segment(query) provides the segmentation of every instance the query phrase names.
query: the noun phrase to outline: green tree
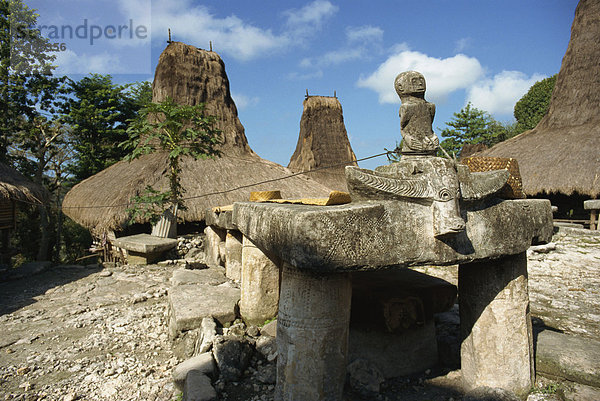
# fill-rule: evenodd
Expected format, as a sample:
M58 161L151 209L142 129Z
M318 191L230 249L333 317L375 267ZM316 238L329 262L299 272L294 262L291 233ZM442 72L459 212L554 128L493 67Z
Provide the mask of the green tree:
M533 129L546 114L548 112L551 96L556 82L557 74L537 82L532 86L529 90L516 104L514 108L514 116L517 122L516 129L519 133Z
M70 171L77 182L93 175L120 160L127 154L117 145L127 139L128 120L135 118L140 107L136 98L128 90L130 85L118 85L113 83L111 75L92 74L77 81L69 80L69 85L72 95L63 109L64 115L63 119L71 128L71 145L74 151L74 161Z
M449 127L441 131L441 136L445 138L440 145L449 153L459 155L462 148L465 144L476 144L481 143L487 146L491 146L507 139L514 134L513 129L510 124L503 124L497 121L488 112L473 107L470 102L456 114L455 112L452 121L445 123Z
M220 135L221 131L215 128L216 117L204 115L204 103L192 106L176 104L173 99L168 97L165 101L158 103L151 103L141 111L128 129L129 139L121 144L122 149L130 149L131 153L125 158L130 161L146 154L162 151L168 153L169 171L168 169L169 190L160 192L152 187L147 187L144 194L133 199L134 206L131 210L133 222L139 218L155 221L162 212L167 204L184 209L183 195L185 191L180 182L180 161L182 156L189 156L195 159L219 155L216 147L220 142Z
M37 109L39 105L36 98L31 96L32 92L39 91L41 86L48 84L49 76L55 67L51 64L56 57L48 51L48 40L42 36L36 26L38 15L20 0L0 0L0 161L8 162L8 146L11 142L14 133L20 129L23 116L30 120L37 115Z

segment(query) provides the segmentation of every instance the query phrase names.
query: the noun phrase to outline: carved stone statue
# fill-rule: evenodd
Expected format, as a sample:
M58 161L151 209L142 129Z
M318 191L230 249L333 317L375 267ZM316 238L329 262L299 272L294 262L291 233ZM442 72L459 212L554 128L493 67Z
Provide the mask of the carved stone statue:
M435 155L440 141L431 128L435 114L435 105L426 101L424 97L426 88L425 78L421 73L414 71L408 71L400 74L396 77L394 86L401 100L402 104L399 111L401 126L401 132L403 136L402 153L407 154Z
M401 131L403 135L402 157L399 162L377 168L373 171L350 166L346 168L346 177L349 190L353 201L378 200L395 200L431 204L432 235L438 238L463 232L466 226L460 212L459 200L478 200L495 194L506 184L509 174L507 170L501 170L477 173L471 173L467 166L459 164L454 160L435 156L440 141L431 129L435 112L435 105L424 100L425 80L422 74L409 70L398 75L395 81L395 88L402 101L402 105L400 109Z

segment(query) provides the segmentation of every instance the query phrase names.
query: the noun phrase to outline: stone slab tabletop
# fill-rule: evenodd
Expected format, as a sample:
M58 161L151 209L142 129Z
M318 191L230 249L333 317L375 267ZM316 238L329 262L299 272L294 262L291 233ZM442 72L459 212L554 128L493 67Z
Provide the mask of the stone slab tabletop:
M156 237L149 234L138 234L135 235L118 238L111 242L116 246L127 250L144 254L150 254L165 251L173 248L178 244L176 239Z
M297 269L328 272L378 269L391 266L446 265L498 258L523 252L532 244L550 242L553 231L551 205L548 200L529 199L511 200L492 199L484 202L461 203L461 214L466 223L466 231L452 236L437 238L433 237L433 217L430 205L413 202L385 201L367 201L335 206L312 206L242 202L234 204L233 222L243 234L264 251L273 253Z
M600 209L600 199L591 199L593 200L588 200L584 201L584 209L591 210L596 209Z
M232 230L236 230L237 228L232 221L232 210L222 210L216 211L212 208L205 209L205 221L206 225L212 225L224 229Z

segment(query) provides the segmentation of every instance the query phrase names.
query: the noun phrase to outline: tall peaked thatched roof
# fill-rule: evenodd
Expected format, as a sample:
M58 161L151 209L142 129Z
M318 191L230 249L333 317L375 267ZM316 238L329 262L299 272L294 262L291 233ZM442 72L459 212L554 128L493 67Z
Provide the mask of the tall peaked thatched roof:
M533 130L527 131L511 139L501 143L479 154L485 156L512 157L518 160L523 181L524 192L528 195L533 195L543 192L570 195L575 192L595 198L600 195L600 154L599 150L600 126L600 2L596 0L581 0L577 7L571 31L571 37L553 92L548 113Z
M342 107L337 97L313 96L307 96L303 103L303 112L300 123L300 131L297 146L287 167L295 172L308 171L323 167L349 162L355 162L347 165L355 165L356 157L351 147L344 122ZM313 179L332 189L347 191L344 169L344 164L334 168L317 171L308 175Z
M328 196L329 189L306 177L298 176L250 187L236 188L259 182L291 176L292 172L284 167L261 158L255 154L249 146L233 100L230 95L229 84L222 60L217 54L177 42L171 42L160 56L153 85L153 102L162 101L168 96L181 104L205 103L207 114L217 115L219 122L219 127L223 132L223 142L221 146L221 157L215 159L197 160L185 156L181 162L182 172L180 177L185 193L187 210L179 211L178 215L186 221L201 221L207 208L248 200L250 191L281 190L282 196L290 198ZM127 222L128 216L126 209L131 197L141 193L148 184L159 190L168 189L167 168L167 154L160 152L144 156L131 162L121 161L76 185L64 198L63 211L75 221L91 229L120 229Z
M32 182L17 171L8 166L3 163L0 163L0 200L9 200L22 201L30 203L42 204L48 201L49 195L47 191L42 187Z

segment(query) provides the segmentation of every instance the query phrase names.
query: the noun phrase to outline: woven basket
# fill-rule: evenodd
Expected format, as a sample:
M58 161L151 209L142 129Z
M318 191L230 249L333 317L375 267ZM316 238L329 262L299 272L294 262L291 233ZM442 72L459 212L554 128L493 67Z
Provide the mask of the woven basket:
M513 158L489 157L469 157L461 160L462 163L468 166L471 172L481 172L505 169L509 171L508 185L504 187L498 195L503 198L508 199L517 199L524 198L522 187L522 180L520 174L517 160Z

